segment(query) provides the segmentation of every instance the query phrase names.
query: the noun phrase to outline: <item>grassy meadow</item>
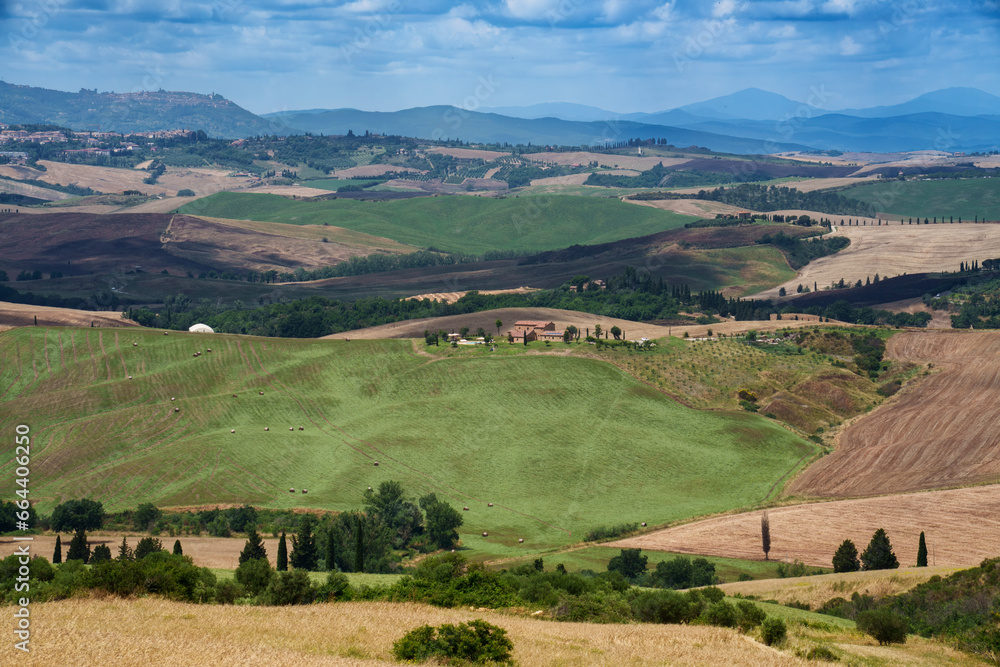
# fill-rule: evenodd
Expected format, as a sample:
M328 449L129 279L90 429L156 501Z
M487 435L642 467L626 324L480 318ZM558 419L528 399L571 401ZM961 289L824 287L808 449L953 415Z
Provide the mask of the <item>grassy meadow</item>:
M180 213L232 219L244 219L304 225L333 225L422 247L434 247L444 251L480 254L490 250L545 250L562 248L575 243L583 245L602 243L640 236L679 227L697 218L624 203L618 200L563 196L500 199L458 196L421 198L397 201L371 202L341 199L317 202L293 201L277 195L219 193L179 208Z
M890 181L852 187L843 191L843 195L873 204L878 212L906 218L911 217L947 219L952 216L957 221L960 216L963 221L973 221L977 215L979 219L1000 220L1000 183L991 178L957 179Z
M516 556L579 542L590 527L634 521L655 525L751 505L764 499L778 480L814 451L814 446L772 422L747 413L689 410L610 364L598 360L534 355L491 357L487 354L436 360L415 353L410 340L309 341L132 330L29 328L0 332L0 429L24 422L32 428L32 496L46 512L67 498L99 498L113 512L151 501L161 507L243 503L280 508L308 506L336 510L359 508L363 490L386 480L399 480L414 497L433 491L458 507L469 507L461 533L464 546L484 555ZM11 473L14 460L6 458L2 468Z

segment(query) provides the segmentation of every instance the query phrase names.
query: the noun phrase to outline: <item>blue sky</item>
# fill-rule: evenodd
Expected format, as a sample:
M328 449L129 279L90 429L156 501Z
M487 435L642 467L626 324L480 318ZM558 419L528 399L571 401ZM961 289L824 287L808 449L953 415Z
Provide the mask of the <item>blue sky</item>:
M1000 96L1000 0L954 1L897 0L802 0L697 2L686 0L502 0L460 3L431 0L280 0L273 2L249 0L0 0L0 76L8 82L75 91L82 87L119 92L162 89L220 93L256 113L296 109L351 107L369 110L393 110L441 103L472 108L564 101L592 105L619 112L664 110L755 86L830 109L897 103L938 88L969 85Z

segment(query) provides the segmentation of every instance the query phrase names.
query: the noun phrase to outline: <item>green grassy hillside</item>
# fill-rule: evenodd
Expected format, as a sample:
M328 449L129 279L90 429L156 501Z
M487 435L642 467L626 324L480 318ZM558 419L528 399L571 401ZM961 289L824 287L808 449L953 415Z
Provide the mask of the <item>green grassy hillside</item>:
M31 494L45 512L64 499L88 496L101 500L109 510L124 510L146 501L165 506L247 502L277 508L307 506L344 510L360 507L363 489L395 478L413 495L434 491L457 506L470 506L462 532L463 543L488 553L512 555L578 541L589 527L643 520L652 525L751 504L764 498L773 484L813 450L811 445L769 421L744 413L694 411L681 406L609 364L595 360L535 355L455 357L435 361L414 352L409 341L308 341L126 330L21 328L0 333L0 429L10 434L18 423L29 424L33 434ZM2 463L4 474L13 475L12 449Z
M624 203L618 200L563 196L497 199L465 196L431 197L385 202L368 202L342 199L316 202L294 201L276 195L219 193L179 208L180 213L232 219L247 219L295 224L329 224L422 247L435 247L443 251L480 254L489 250L550 250L577 244L597 244L650 234L679 227L696 218Z
M1000 220L1000 182L991 178L951 179L916 181L890 181L854 187L843 191L843 195L873 204L878 212L904 217L950 218L972 221L977 215L979 219Z

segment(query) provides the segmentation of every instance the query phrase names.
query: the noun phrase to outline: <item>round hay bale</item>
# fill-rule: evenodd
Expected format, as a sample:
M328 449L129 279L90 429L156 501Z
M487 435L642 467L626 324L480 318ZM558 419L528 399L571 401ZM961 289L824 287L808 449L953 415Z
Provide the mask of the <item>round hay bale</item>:
M233 394L232 397L236 398L237 396L237 394Z
M139 344L137 342L133 342L133 346L135 347Z
M235 433L235 429L231 429L231 433Z
M523 538L519 538L519 543L523 543L524 541L524 539Z
M493 503L488 503L488 507L493 507Z
M466 507L463 507L463 511L469 511L469 507L468 506L464 506Z
M304 427L300 426L298 429L298 430L303 431L304 429Z
M175 407L174 410L175 412L179 412L180 411L179 407Z
M301 492L304 494L306 494L308 492L307 489L303 488Z
M292 488L290 488L289 491L290 493L294 493L295 491L294 487Z
M170 334L168 333L170 332L165 331L163 333L165 336Z
M207 348L207 352L210 353L212 352L211 348Z
M129 375L128 378L130 380L132 380L133 379L131 375Z
M379 466L379 462L378 461L374 461L374 466Z
M291 431L294 431L294 427L289 427L290 432Z
M172 398L169 400L174 401L177 399L175 397L170 397Z
M641 525L642 527L646 527L646 522L642 522Z
M266 428L263 430L268 431L269 431L269 428L268 427L264 427Z
M488 533L487 532L483 532L482 535L484 538L488 537Z
M265 392L261 391L260 390L259 395L264 395L264 393Z

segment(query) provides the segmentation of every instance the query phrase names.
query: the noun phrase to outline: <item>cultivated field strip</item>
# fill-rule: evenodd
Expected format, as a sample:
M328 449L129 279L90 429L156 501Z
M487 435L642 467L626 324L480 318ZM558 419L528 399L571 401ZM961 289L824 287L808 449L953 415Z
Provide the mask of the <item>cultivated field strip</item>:
M797 559L811 566L831 567L834 552L844 539L852 539L860 552L866 547L875 529L885 528L901 566L915 565L920 531L925 531L929 551L929 563L941 566L973 566L1000 553L1000 484L987 486L769 508L771 543L770 559L787 562ZM608 546L748 559L763 560L761 541L761 512L748 512L695 522L612 543Z
M894 400L846 428L840 436L836 450L813 465L786 488L787 494L823 497L866 496L989 482L1000 480L1000 342L1000 331L961 332L914 331L897 334L888 340L887 357L895 360L933 364L936 372L898 394Z

